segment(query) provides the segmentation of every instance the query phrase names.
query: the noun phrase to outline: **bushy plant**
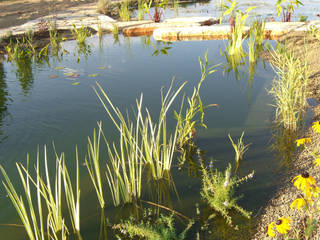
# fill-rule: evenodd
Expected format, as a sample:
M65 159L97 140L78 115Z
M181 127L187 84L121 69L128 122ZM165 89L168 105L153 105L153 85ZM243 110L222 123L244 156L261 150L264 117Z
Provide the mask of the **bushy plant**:
M232 209L237 211L245 217L250 219L251 213L247 211L238 205L237 206L237 201L240 197L234 197L235 187L253 177L254 172L253 172L245 177L238 179L234 176L232 176L231 165L230 163L224 173L217 170L207 170L202 164L202 183L201 196L208 204L213 209L218 212L226 219L227 223L233 226L231 217L228 212Z

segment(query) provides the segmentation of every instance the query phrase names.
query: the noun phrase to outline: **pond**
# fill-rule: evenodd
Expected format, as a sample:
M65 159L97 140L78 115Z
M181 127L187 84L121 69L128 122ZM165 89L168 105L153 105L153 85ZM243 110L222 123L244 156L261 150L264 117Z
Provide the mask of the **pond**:
M179 4L179 8L175 8L174 6L169 7L169 9L166 9L163 15L164 19L173 17L198 16L207 16L220 18L221 15L225 10L220 6L224 4L228 5L228 0L218 0L216 1L202 1L195 3L191 3L183 2ZM255 6L257 7L252 11L252 16L256 15L261 16L265 18L272 17L277 21L281 21L281 16L276 17L276 6L277 0L254 1L246 0L240 0L238 5L238 9L245 11L248 7ZM300 16L306 16L308 20L320 20L316 15L320 13L320 2L315 0L305 0L300 2L304 4L300 6L295 11L292 17L292 21L299 21ZM145 19L150 18L146 14Z
M215 168L222 170L230 163L234 165L234 152L228 134L237 140L244 130L244 143L251 143L237 174L242 177L255 170L254 178L238 187L236 194L244 196L239 201L239 205L256 215L271 197L285 171L281 171L279 163L271 150L272 138L271 131L273 115L272 100L267 91L275 74L268 63L259 60L252 71L252 66L245 60L236 69L231 67L223 54L227 41L204 41L163 43L143 37L127 38L121 36L117 42L110 34L100 39L95 36L88 39L88 48L80 54L76 41L70 41L63 43L64 53L60 58L50 58L48 62L38 63L34 62L12 63L3 60L0 67L0 162L14 182L19 182L15 162L26 162L27 153L30 153L30 169L34 164L38 147L42 156L44 144L48 148L50 169L56 165L53 156L53 141L58 153L65 152L69 171L74 173L75 145L79 148L81 181L81 232L83 239L98 239L100 228L100 212L97 197L83 160L87 150L87 137L92 135L98 121L102 120L104 131L109 142L118 141L119 135L99 100L93 89L97 81L107 93L114 105L124 112L135 107L135 100L143 93L144 105L150 110L152 117L157 117L161 104L161 88L168 89L174 76L174 88L178 88L184 81L188 82L171 109L179 110L183 93L191 95L194 87L198 84L201 75L198 57L203 57L208 50L208 59L219 65L216 72L209 76L203 83L200 92L204 104L215 104L219 106L206 109L205 114L206 129L200 127L196 133L196 145L206 153L204 159L206 167L212 162ZM200 198L201 180L185 168L178 170L176 158L173 163L171 187L165 184L162 197L158 204L169 207L191 218L196 218L196 203L205 215L208 208ZM0 191L0 230L2 238L14 240L25 239L24 228L9 224L18 224L20 221L2 185ZM217 217L216 221L220 227L215 227L203 235L205 239L234 239L246 238L251 231L247 221L234 214L236 221L241 227L241 231L234 231ZM122 215L127 217L132 210L125 208L113 208L105 174L103 179L106 204L105 215L111 223L116 223ZM143 181L142 200L154 202L155 189L147 189L148 181ZM108 161L106 155L106 147L102 147L103 167ZM168 120L171 130L175 122L172 110ZM195 239L192 230L189 239ZM111 231L108 238L113 239Z

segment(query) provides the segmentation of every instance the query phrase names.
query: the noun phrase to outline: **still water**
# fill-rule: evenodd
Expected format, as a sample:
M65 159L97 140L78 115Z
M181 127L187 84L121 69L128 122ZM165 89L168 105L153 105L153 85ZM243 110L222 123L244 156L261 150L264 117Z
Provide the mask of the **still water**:
M250 65L245 61L236 69L231 69L223 54L227 41L176 42L171 44L157 42L151 38L152 44L148 45L145 38L125 38L120 36L118 43L108 34L100 39L94 36L88 39L89 50L84 54L79 54L77 44L74 40L63 43L65 54L60 58L52 58L41 64L32 62L16 64L4 60L0 65L0 162L14 182L18 180L15 162L25 162L27 153L29 153L32 164L36 156L38 146L42 154L44 145L48 146L49 156L52 156L52 145L53 141L58 152L65 152L70 171L74 171L74 158L75 146L78 146L81 165L81 232L84 239L97 239L99 233L100 215L98 200L84 164L84 156L86 152L87 137L92 135L93 129L97 127L97 121L102 121L104 131L110 141L118 139L118 134L111 122L93 90L97 82L101 85L115 105L124 111L135 106L135 100L143 93L144 105L150 109L151 115L155 117L160 107L160 88L167 89L175 76L175 88L185 81L189 81L182 92L190 95L200 79L200 69L198 58L208 52L209 60L221 64L214 73L205 80L200 91L204 104L218 104L220 107L207 109L205 115L206 129L198 129L197 134L197 146L206 153L204 158L207 165L211 160L216 168L223 169L230 163L234 164L234 152L228 136L229 132L234 139L240 137L242 131L245 131L244 141L251 144L239 169L239 175L243 176L255 170L254 178L239 188L236 194L243 194L243 198L238 201L240 205L255 214L270 198L281 176L279 162L274 160L274 154L270 151L271 139L271 124L273 116L272 100L267 91L274 76L273 70L268 63L259 60L255 66L254 77L249 76ZM188 176L188 171L173 167L172 176L176 191L169 187L161 204L168 206L191 218L195 217L195 204L199 203L201 209L206 209L205 204L201 201L200 194L201 183L199 178ZM16 224L20 222L1 184L0 191L0 224ZM0 225L1 239L21 240L26 238L22 227ZM112 221L117 221L119 212L129 216L129 210L113 208L105 177L104 179L107 207L104 214ZM210 239L229 239L225 231L215 227ZM143 185L143 200L153 200L152 193ZM173 109L179 110L180 96L173 105ZM161 54L162 47L169 47L166 54ZM249 235L248 230L243 230L245 237ZM174 123L173 113L169 122ZM54 157L50 163L54 168ZM105 158L103 164L108 163ZM154 50L160 50L159 54Z

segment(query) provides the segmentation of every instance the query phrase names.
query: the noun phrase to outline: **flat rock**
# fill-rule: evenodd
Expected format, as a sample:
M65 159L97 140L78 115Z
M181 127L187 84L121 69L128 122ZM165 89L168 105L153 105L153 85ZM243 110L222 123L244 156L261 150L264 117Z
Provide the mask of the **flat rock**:
M186 27L196 27L206 25L211 25L217 22L218 20L214 18L208 17L191 17L189 18L175 18L167 19L162 22L158 23L151 21L139 24L142 21L137 21L137 23L130 26L126 26L122 28L122 31L124 35L128 36L132 36L151 35L155 29L161 29L181 28Z
M173 18L165 19L163 22L163 23L174 24L188 25L192 24L203 25L211 25L219 22L219 20L218 18L208 17L181 17L177 18Z

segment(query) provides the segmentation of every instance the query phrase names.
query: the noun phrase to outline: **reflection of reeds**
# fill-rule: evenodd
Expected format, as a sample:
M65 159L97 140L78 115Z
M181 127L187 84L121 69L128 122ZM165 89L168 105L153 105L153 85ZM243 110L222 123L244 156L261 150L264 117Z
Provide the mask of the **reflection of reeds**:
M308 90L307 86L309 73L307 62L302 62L291 52L290 52L285 48L279 48L272 53L273 61L272 60L273 67L277 75L272 84L272 88L269 92L273 95L275 103L276 113L275 118L276 122L285 128L294 131L297 129L303 113L307 105L306 100Z

